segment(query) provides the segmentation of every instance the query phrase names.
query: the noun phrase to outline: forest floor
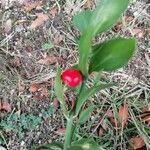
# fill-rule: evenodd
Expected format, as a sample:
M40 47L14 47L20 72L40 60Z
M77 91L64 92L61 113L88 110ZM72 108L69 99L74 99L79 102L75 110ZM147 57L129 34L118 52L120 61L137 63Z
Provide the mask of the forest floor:
M59 141L63 142L66 122L59 107L59 104L55 96L54 89L54 81L58 64L63 69L68 68L78 61L78 54L76 41L76 37L80 33L72 26L72 19L73 15L85 9L92 9L97 4L97 0L87 0L83 1L79 0L66 1L60 0L43 0L39 1L19 0L1 0L0 5L0 150L6 149L11 150L30 150L33 144L39 144L50 143L53 141ZM93 113L91 118L81 127L77 133L78 137L85 136L91 136L98 140L103 149L109 150L123 149L137 149L139 148L147 150L150 145L150 130L149 126L150 122L150 5L149 1L139 0L132 0L127 10L122 17L111 30L98 36L94 41L99 42L114 36L132 36L136 38L138 42L136 53L130 62L127 66L114 72L102 74L104 81L117 83L117 85L110 90L106 90L99 93L90 99L89 103L95 103L98 109ZM128 121L125 127L121 131L115 127L115 122L118 118L118 111L122 104L127 104L128 108Z

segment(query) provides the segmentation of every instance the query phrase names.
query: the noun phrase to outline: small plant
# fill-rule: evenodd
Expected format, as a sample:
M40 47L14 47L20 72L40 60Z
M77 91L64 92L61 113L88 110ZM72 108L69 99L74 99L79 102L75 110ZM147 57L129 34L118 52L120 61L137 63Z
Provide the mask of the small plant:
M58 143L54 143L46 145L40 146L36 149L62 150L97 150L101 147L91 138L83 138L77 141L72 141L76 130L80 124L84 122L89 118L91 113L95 107L91 106L83 110L83 106L90 96L101 90L106 88L110 88L114 84L102 84L99 82L93 83L93 87L87 88L86 84L90 74L93 72L113 71L122 67L126 65L135 52L136 42L134 38L129 38L117 37L93 46L92 40L96 35L105 31L112 27L115 22L116 22L127 7L130 0L101 0L100 4L93 11L89 10L84 11L74 16L73 20L73 24L78 28L81 33L78 43L79 55L79 61L76 65L69 69L61 73L60 67L59 69L58 67L55 85L55 92L58 99L61 105L62 110L67 122L64 144ZM76 96L75 105L72 109L68 110L66 103L64 99L64 89L63 83L67 84L69 89L75 88Z
M19 138L23 138L23 136L25 133L27 131L32 129L33 131L36 127L36 126L40 125L44 119L50 116L53 112L53 108L52 106L48 106L50 107L46 110L44 110L42 109L39 115L35 115L26 113L19 114L17 113L11 114L7 114L2 120L0 125L0 129L1 131L6 130L12 131L16 133ZM0 133L0 143L4 142L3 141L3 139Z

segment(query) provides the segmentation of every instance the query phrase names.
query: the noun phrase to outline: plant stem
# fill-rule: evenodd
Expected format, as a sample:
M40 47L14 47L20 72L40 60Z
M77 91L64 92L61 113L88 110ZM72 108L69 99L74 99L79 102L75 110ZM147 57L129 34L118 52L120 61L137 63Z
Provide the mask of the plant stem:
M79 93L77 97L79 97L79 95L83 92L86 85L87 78L85 78L82 83Z
M64 150L68 150L66 149L70 147L73 134L74 130L73 121L73 116L71 116L67 121L66 132L65 137Z
M69 118L67 119L67 123L65 137L64 150L66 150L70 147L74 131L75 127L75 125L73 123L74 115L76 115L75 112L75 106L74 108L71 112L71 114ZM78 96L77 97L78 100L79 95L83 92L86 84L86 79L83 80Z

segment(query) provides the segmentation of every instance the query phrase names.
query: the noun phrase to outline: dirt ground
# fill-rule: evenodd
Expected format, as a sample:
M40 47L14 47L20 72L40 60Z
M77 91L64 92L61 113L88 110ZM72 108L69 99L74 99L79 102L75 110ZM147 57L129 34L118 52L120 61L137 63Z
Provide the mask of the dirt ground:
M56 99L53 88L56 70L58 64L64 69L74 64L78 59L78 54L75 36L79 36L79 32L72 26L72 16L83 9L90 9L94 8L98 1L94 0L81 1L77 0L72 2L60 0L47 0L37 1L17 0L1 0L0 3L0 83L0 96L1 104L6 105L5 109L0 111L0 145L9 150L30 150L32 145L35 144L51 143L53 141L63 141L63 134L65 126L65 121ZM134 105L139 113L141 108L149 104L150 100L150 16L150 2L145 0L132 0L127 10L121 20L109 31L98 36L94 41L99 42L114 36L120 35L125 36L135 36L138 42L137 51L129 65L117 71L109 73L104 73L104 77L109 81L119 83L112 91L105 91L96 95L96 97L90 100L98 105L99 102L105 104L106 100L109 104L114 99L123 101L123 99L132 103L131 109ZM85 134L83 130L89 131L88 135L92 129L85 128L90 125L88 123L79 131L83 134ZM150 132L148 129L148 124L144 125L148 135ZM109 137L105 137L102 143L105 143ZM106 149L111 149L111 145L113 142L110 143ZM94 127L97 123L96 121L90 126ZM129 140L133 135L127 134ZM113 134L111 134L110 140L113 140ZM96 132L93 136L97 136Z

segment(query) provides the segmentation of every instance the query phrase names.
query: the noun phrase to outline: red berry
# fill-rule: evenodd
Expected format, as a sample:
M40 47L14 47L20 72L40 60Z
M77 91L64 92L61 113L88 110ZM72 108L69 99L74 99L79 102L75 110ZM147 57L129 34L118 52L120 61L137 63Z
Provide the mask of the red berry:
M61 76L62 81L70 87L75 87L79 85L82 80L82 76L80 72L78 70L74 69L68 69L64 71Z

